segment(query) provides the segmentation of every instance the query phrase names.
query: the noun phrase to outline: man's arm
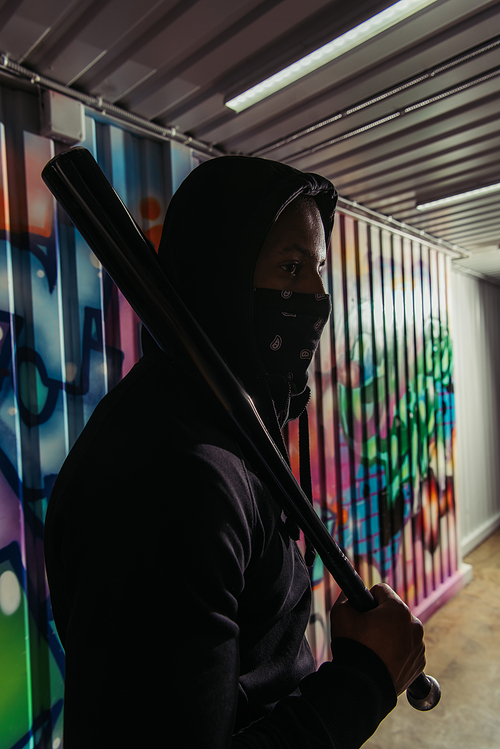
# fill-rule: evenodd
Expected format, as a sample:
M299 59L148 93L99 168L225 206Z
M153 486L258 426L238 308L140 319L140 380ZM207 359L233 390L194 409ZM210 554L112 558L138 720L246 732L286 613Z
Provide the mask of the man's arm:
M306 677L301 684L302 697L292 697L279 703L271 715L234 738L232 747L269 749L274 746L296 747L302 749L333 747L337 749L358 749L374 732L380 723L396 704L396 695L401 694L425 667L425 652L422 626L399 597L389 586L381 584L370 589L378 605L374 610L361 614L341 595L331 611L333 660L323 664L317 672Z

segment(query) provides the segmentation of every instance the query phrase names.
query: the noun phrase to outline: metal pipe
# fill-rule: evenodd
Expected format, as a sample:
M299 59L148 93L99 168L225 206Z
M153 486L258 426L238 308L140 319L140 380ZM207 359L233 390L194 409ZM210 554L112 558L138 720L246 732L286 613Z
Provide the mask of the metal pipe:
M251 399L238 382L196 322L160 268L155 252L89 152L83 148L74 148L55 157L46 165L42 173L43 180L65 210L92 250L161 348L180 357L182 363L195 367L239 433L245 450L262 472L271 491L288 516L295 521L317 550L324 564L354 607L360 611L368 611L376 605L372 595L326 528L307 499L260 418ZM434 706L439 699L439 684L421 674L410 687L412 706L426 710Z
M47 90L57 92L76 100L110 118L124 122L141 130L155 135L162 139L180 143L210 157L221 156L223 152L210 144L192 137L173 127L163 126L105 100L102 96L96 96L84 93L40 74L12 60L6 52L0 52L0 71L14 76L18 76L30 81L34 85Z

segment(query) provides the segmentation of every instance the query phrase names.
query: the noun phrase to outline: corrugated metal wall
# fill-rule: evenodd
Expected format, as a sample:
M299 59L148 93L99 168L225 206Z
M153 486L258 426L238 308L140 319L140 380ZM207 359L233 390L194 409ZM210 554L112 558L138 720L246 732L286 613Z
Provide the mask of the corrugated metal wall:
M25 92L3 89L0 93L0 332L0 518L0 663L0 749L59 746L61 741L64 658L51 618L44 573L42 549L43 521L50 490L64 458L100 398L127 372L139 355L138 320L39 180L42 167L54 152L54 143L39 136L37 99ZM313 483L320 513L368 583L386 579L418 611L453 576L457 566L452 448L453 418L452 353L448 328L449 271L446 257L435 250L349 215L339 214L326 278L335 304L331 325L323 337L312 378L311 429ZM197 161L188 150L137 136L88 115L86 143L150 239L156 244L170 193ZM309 635L319 661L328 654L328 610L337 592L318 561L313 569L314 607ZM292 463L296 470L295 424L289 434Z
M368 585L382 580L389 583L416 612L424 616L430 600L439 595L446 596L446 587L457 575L456 524L453 475L454 403L452 372L453 359L448 320L449 282L449 259L441 252L356 217L339 213L334 231L327 278L333 301L333 318L329 333L323 336L316 367L311 413L314 495L319 499L318 508L339 543L353 561ZM328 611L338 592L318 559L313 571L315 607L311 636L318 661L328 655L329 640ZM295 471L297 467L294 427L291 428L291 447Z
M456 271L451 274L452 300L452 328L455 345L455 370L457 397L457 470L457 493L460 504L459 520L462 551L464 555L468 553L500 525L500 287L470 275Z
M65 457L99 400L130 368L139 356L139 322L61 209L56 211L54 201L40 179L41 169L54 153L55 144L38 135L38 99L18 90L0 90L0 130L0 359L0 664L0 749L30 747L58 747L61 741L64 659L51 616L44 572L42 538L47 501L56 476ZM85 145L98 159L113 184L153 242L157 241L171 190L172 158L181 174L192 167L189 151L188 167L171 153L170 146L134 136L116 127L87 116Z

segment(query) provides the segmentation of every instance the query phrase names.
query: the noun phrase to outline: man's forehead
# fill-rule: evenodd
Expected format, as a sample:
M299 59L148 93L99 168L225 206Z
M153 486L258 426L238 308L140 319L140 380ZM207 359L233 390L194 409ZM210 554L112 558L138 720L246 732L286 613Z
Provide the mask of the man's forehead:
M326 259L326 251L324 247L318 247L315 245L314 249L307 248L297 242L292 244L276 248L276 252L280 255L284 256L288 256L298 252L300 254L313 260L322 260Z

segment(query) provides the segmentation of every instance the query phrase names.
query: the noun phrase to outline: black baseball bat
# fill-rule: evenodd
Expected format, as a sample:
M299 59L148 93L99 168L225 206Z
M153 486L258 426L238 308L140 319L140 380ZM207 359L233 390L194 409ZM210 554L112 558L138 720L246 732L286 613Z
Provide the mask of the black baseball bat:
M240 434L243 445L263 473L273 495L289 517L296 522L316 549L326 567L353 606L360 612L371 610L376 604L372 595L314 510L264 425L251 399L238 382L182 301L161 269L154 250L88 150L79 146L56 156L43 168L42 177L46 185L65 210L87 243L162 350L172 353L173 344L181 360L194 365ZM408 700L416 709L427 710L436 705L440 697L440 687L436 680L421 673L407 691Z

